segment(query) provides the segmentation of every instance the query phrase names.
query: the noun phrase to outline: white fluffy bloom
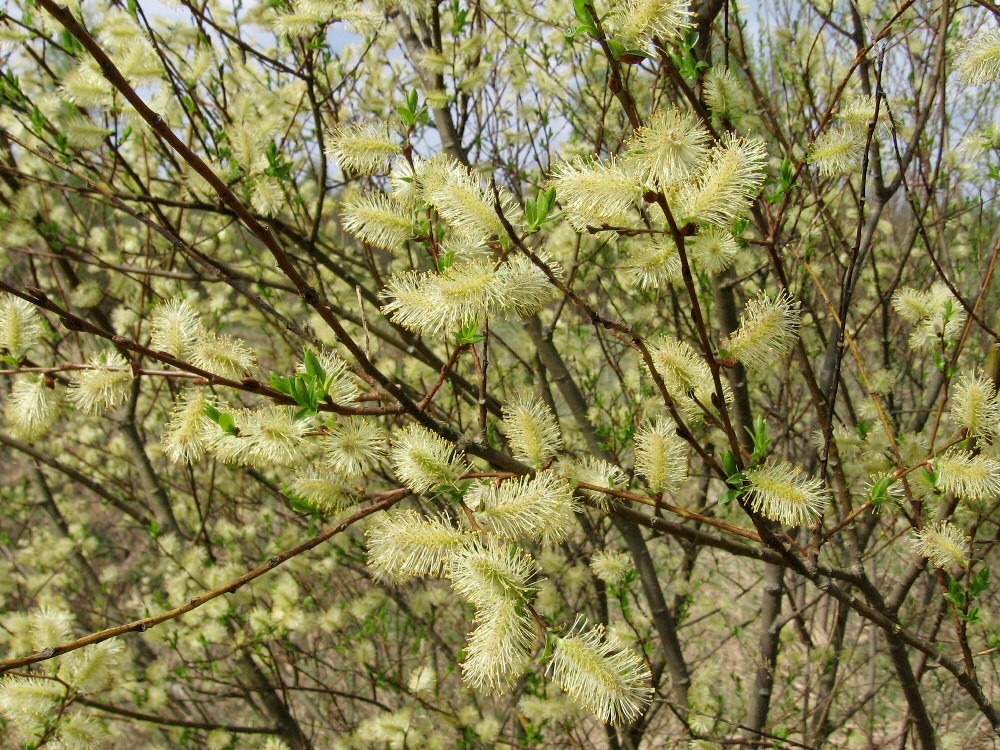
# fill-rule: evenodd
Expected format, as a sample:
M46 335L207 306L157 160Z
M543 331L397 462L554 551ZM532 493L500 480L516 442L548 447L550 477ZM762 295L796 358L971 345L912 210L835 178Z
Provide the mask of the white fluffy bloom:
M518 394L503 407L503 422L506 435L510 443L514 457L538 468L555 455L562 446L562 440L556 419L547 405L531 393L523 392Z
M447 574L456 592L465 600L478 608L491 607L507 599L523 603L529 590L529 580L538 573L538 566L534 559L513 545L501 542L485 543L478 541L471 544L453 557Z
M967 565L970 540L967 534L956 525L947 521L928 524L921 531L912 531L912 543L918 554L929 559L935 567L944 568Z
M678 217L687 220L723 226L745 213L764 181L767 161L767 152L763 141L756 139L743 139L726 135L712 151L708 163L696 181L689 182L681 189L676 206Z
M650 355L657 372L662 379L669 394L692 419L703 418L703 408L710 408L715 390L711 372L704 358L685 342L663 336L650 345ZM723 384L727 403L731 398L731 393Z
M84 370L73 374L68 397L69 401L84 413L90 415L97 415L115 407L128 399L133 377L129 361L115 350L107 350L92 357L89 362L93 369Z
M591 557L590 566L595 576L605 583L614 586L620 584L634 568L630 556L623 552L612 550L599 550Z
M821 133L809 147L809 159L823 176L835 176L859 170L866 140L865 134L850 128L836 128Z
M614 11L614 19L617 30L616 36L629 48L643 47L653 37L658 37L666 43L674 42L680 39L686 30L693 25L694 18L689 8L689 0L626 0Z
M518 254L509 257L497 270L496 285L503 290L498 311L504 313L507 317L511 315L522 318L535 314L546 304L558 296L558 289L551 283L546 275L526 255ZM545 263L556 277L562 277L562 271L559 265L554 263L543 253L538 253L538 258Z
M603 459L590 455L586 455L581 459L564 464L566 471L577 482L610 489L617 489L623 486L627 486L627 480L623 471L617 466ZM585 488L580 488L582 493L603 509L607 509L611 496L603 492Z
M387 124L383 122L370 122L342 125L330 134L326 149L326 155L337 161L342 170L368 174L383 174L388 170L392 158L401 152L401 146L397 139L393 139Z
M714 67L705 74L704 81L705 100L714 117L736 120L745 112L752 107L753 103L746 86L740 78L729 68L720 65Z
M860 95L852 98L845 103L837 114L837 117L845 127L856 132L866 135L876 115L876 99L874 95Z
M739 327L724 345L732 355L750 369L759 371L769 367L789 353L798 337L800 316L798 303L783 292L772 298L765 292L749 300L741 316Z
M46 385L45 378L39 375L24 375L15 378L5 408L5 417L12 436L17 439L30 443L36 441L47 433L60 413L61 399L59 393Z
M343 228L363 242L388 251L393 251L402 247L406 241L412 238L416 232L411 210L383 193L379 192L372 192L353 198L343 205Z
M635 174L647 185L661 189L670 189L686 179L699 168L708 155L710 136L707 130L694 114L671 107L655 113L650 119L649 124L636 130L628 142L628 155L623 166Z
M327 459L331 467L347 476L360 476L376 468L386 454L386 443L385 434L376 421L359 417L348 417L337 421L332 427L324 443Z
M686 245L687 252L692 262L702 270L708 273L720 273L730 267L735 260L740 247L731 233L718 227L710 226L701 229L696 236L689 239Z
M262 216L269 217L277 215L285 201L285 197L280 180L278 178L266 175L259 175L252 180L251 195L251 206Z
M422 665L413 670L411 674L408 683L408 688L413 692L419 694L432 694L437 685L437 674L433 667Z
M241 339L209 332L206 332L193 344L189 353L189 360L195 367L232 380L240 380L256 366L256 356L253 350Z
M633 721L642 714L652 697L649 669L644 660L631 650L626 648L612 635L605 632L602 626L588 628L586 621L579 617L572 630L564 637L558 638L550 666L552 677L569 696L607 723L619 725Z
M460 328L464 324L480 320L492 309L502 306L504 290L497 282L497 273L489 260L475 260L454 265L439 273L431 272L421 275L411 272L392 278L382 296L391 299L381 310L391 316L396 323L417 332L428 334Z
M646 478L652 490L660 492L666 489L675 490L687 478L687 445L676 433L676 426L669 420L652 420L644 423L635 436L635 470Z
M26 733L32 732L50 718L58 703L65 693L65 688L58 681L33 677L13 676L0 680L0 714L7 718L15 727Z
M436 487L452 484L469 469L461 455L456 453L453 445L444 438L421 426L411 424L393 436L393 445L390 456L395 474L405 485L417 493L426 492Z
M435 207L440 217L459 234L467 238L485 242L493 237L506 238L506 232L495 209L493 195L482 187L479 176L460 164L443 160L430 160L425 162L420 177L425 200ZM512 224L517 222L516 203L507 191L500 189L498 193L501 211Z
M503 539L514 541L524 539L536 540L546 544L557 543L565 539L575 524L575 506L572 487L568 481L554 472L548 470L538 472L532 477L521 477L507 480L500 484L479 484L470 489L466 499L475 512L478 523L487 531Z
M944 283L939 282L932 285L930 289L924 291L911 288L901 288L894 293L892 300L893 307L900 315L914 326L909 339L910 346L919 351L931 351L939 349L942 343L956 340L961 334L967 318L966 312Z
M650 239L644 241L631 251L624 265L630 282L641 289L657 289L681 277L682 265L676 244L671 237L664 235L655 235Z
M171 414L170 420L161 440L166 456L174 463L195 463L201 459L205 451L205 445L203 437L208 421L205 415L205 406L211 403L203 388L194 387L183 390Z
M109 105L113 102L115 90L111 84L102 74L96 63L88 60L79 64L63 77L60 86L60 96L67 102L82 107L99 107Z
M472 540L470 535L456 528L446 518L429 518L410 510L388 511L378 516L367 529L368 566L375 576L382 579L399 582L411 577L427 575L438 576L446 572L452 558Z
M40 319L35 307L28 302L18 297L0 292L0 353L5 353L19 360L37 342L41 335L42 329Z
M278 466L287 466L297 463L302 457L308 435L313 425L313 419L295 419L296 406L274 406L252 409L241 409L231 413L238 431L235 435L227 433L214 423L206 420L202 434L206 449L224 463L250 465L259 468Z
M754 511L785 526L791 527L812 525L820 516L828 503L828 492L820 479L807 477L800 468L785 462L779 461L746 471L746 478L750 488L750 500Z
M957 65L960 75L967 84L976 85L1000 80L1000 28L991 25L981 27L971 38L967 40L959 56Z
M556 188L558 200L566 211L570 224L579 231L584 231L589 227L598 227L602 225L623 226L628 225L627 213L643 193L639 180L613 159L606 162L587 162L579 158L559 165L553 172L552 183Z
M29 617L31 641L32 647L39 651L49 647L53 647L71 639L73 632L74 618L70 612L64 609L53 607L41 607L31 613Z
M497 269L489 258L473 258L460 261L440 272L419 273L411 271L393 277L380 295L388 301L381 309L398 324L425 335L455 330L493 315L513 314L520 317L534 313L554 297L555 289L541 271L526 257L519 255L510 258Z
M291 492L313 509L329 515L339 512L358 502L351 494L352 489L344 476L334 475L314 468L310 468L299 472L294 476L287 487Z
M103 746L107 740L107 731L103 725L93 718L82 713L76 712L68 714L58 725L58 741L51 746L60 750L89 750Z
M970 436L981 436L996 435L1000 430L1000 402L998 402L996 390L991 380L976 373L969 375L964 373L958 380L952 392L952 400L951 417L954 422L967 430Z
M60 675L80 693L96 693L106 688L114 676L125 649L124 645L117 639L112 639L72 652L60 666Z
M1000 494L1000 461L983 455L978 455L956 448L951 448L942 455L934 459L934 466L939 474L938 484L944 490L966 499L977 500L993 497Z
M151 315L151 331L150 346L153 350L162 351L177 357L184 357L189 348L206 334L199 314L188 299L173 299L158 305Z
M476 617L477 626L470 636L466 648L466 657L462 664L464 682L478 691L489 694L502 693L513 686L529 665L532 651L537 639L534 623L519 603L504 598L497 603L479 610Z

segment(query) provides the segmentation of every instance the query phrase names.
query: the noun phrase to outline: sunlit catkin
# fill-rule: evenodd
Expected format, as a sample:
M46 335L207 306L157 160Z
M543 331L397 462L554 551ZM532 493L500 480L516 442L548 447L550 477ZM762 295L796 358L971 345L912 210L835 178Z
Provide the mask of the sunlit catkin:
M503 406L503 426L514 456L518 459L538 468L556 454L562 446L561 434L554 415L546 404L530 393L520 393Z
M652 490L659 492L668 489L675 490L687 476L687 445L676 433L676 425L666 420L653 420L645 422L635 435L635 464L636 472L645 477Z
M623 166L632 172L650 187L662 189L672 188L687 178L701 165L708 153L710 138L708 131L692 113L672 107L654 113L648 124L636 130L628 142L627 157Z
M468 468L461 455L456 453L451 443L422 426L410 425L393 435L393 444L390 456L395 474L404 484L415 492L425 492L434 488L454 483Z
M22 299L8 294L0 294L0 353L4 352L15 359L20 359L39 340L42 330L40 318L34 306Z
M151 330L150 346L155 350L165 352L179 358L183 358L189 350L205 333L199 313L188 299L173 299L160 304L155 308L151 317Z
M479 608L492 606L508 599L523 603L529 588L529 581L538 571L537 563L530 556L513 545L501 542L485 542L478 541L470 545L452 558L447 574L456 592L469 603Z
M966 429L970 436L983 436L996 435L1000 430L1000 402L998 402L996 390L991 380L976 373L961 375L953 388L952 397L951 418L958 425Z
M614 20L618 30L616 36L628 47L643 47L653 37L658 37L665 42L670 43L678 40L693 23L693 15L690 10L688 0L626 0L614 11Z
M788 354L798 338L800 316L798 303L784 293L773 296L763 293L749 300L740 318L740 325L724 346L733 356L752 370L763 370Z
M60 412L61 398L58 391L46 384L45 378L40 375L23 375L15 378L6 403L5 412L6 423L13 437L28 443L34 442L46 434L55 422Z
M537 639L534 623L522 605L510 599L502 599L496 603L478 610L476 616L477 626L469 636L465 659L462 663L463 679L470 687L487 694L503 693L514 685L530 664L531 654Z
M373 574L385 580L399 582L414 576L428 575L439 576L447 572L451 559L471 541L471 536L451 525L447 519L426 517L412 510L400 510L383 513L374 519L367 530L368 565Z
M708 163L696 180L685 185L680 192L676 212L685 219L724 227L747 211L751 201L757 194L764 180L767 161L767 149L762 140L738 138L726 135L712 151Z
M523 539L536 541L546 544L557 543L565 539L575 525L574 513L576 508L571 483L551 470L537 472L534 477L523 477L510 479L497 486L493 484L479 485L470 489L469 501L475 506L476 518L483 528L501 538L514 541Z
M957 67L961 76L966 83L972 85L978 85L994 81L1000 80L1000 28L992 25L987 25L982 27L970 38L965 42L958 59Z
M91 357L89 361L91 368L73 374L68 393L68 400L84 414L99 415L119 405L127 399L133 382L133 376L130 364L122 355L113 350L107 350Z
M990 457L957 448L951 448L934 460L934 467L939 474L938 483L940 488L959 497L971 500L979 500L1000 495L1000 461Z
M970 541L968 535L956 525L947 521L927 524L922 530L912 532L912 541L915 551L920 555L929 559L936 568L943 568L965 566L968 562L968 555Z
M342 209L343 228L363 242L388 251L398 250L415 235L416 231L411 209L397 202L391 197L379 192L369 192L355 197L345 202Z
M602 626L592 627L580 616L568 634L557 639L549 670L553 678L568 695L609 724L619 725L631 722L641 715L651 700L650 671L644 660L632 651L626 648L612 635L605 632Z
M820 479L808 477L799 467L781 461L777 461L746 472L746 478L749 485L751 505L754 511L785 526L792 527L803 525L808 526L817 520L827 505L828 492Z
M385 123L366 122L338 126L336 130L329 134L326 153L330 158L335 159L345 172L353 171L363 174L385 174L388 170L392 158L402 151L398 138L394 138Z

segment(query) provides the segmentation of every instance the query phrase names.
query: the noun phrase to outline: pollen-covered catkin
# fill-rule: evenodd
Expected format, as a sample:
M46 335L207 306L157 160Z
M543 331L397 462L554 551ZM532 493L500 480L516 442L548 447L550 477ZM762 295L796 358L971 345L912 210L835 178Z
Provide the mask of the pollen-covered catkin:
M550 667L552 677L568 695L606 722L615 725L625 724L639 717L651 700L650 673L645 661L624 646L601 626L591 628L581 616L567 635L557 638Z
M808 477L800 468L789 463L778 461L747 471L746 476L750 489L750 499L753 510L788 527L812 524L818 519L827 505L829 493L820 479Z
M559 451L562 445L560 430L553 414L546 404L530 393L520 393L503 406L503 424L515 458L539 468Z

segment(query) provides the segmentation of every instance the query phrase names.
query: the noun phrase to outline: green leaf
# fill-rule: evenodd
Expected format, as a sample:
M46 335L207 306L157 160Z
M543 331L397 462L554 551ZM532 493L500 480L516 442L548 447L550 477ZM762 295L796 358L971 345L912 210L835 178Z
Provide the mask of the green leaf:
M441 272L449 268L453 265L455 257L455 253L453 250L449 250L438 257L437 265L438 267L438 271Z
M581 28L586 30L596 36L598 33L596 21L590 11L587 0L573 0L574 11L577 19L581 23Z
M739 474L739 471L734 454L731 450L727 450L722 457L723 467L726 472L727 476L730 480Z
M771 445L771 441L768 435L768 431L766 421L762 415L757 415L754 420L753 428L746 428L752 439L754 447L753 456L754 463L759 462L767 452Z
M204 407L204 412L207 417L214 422L218 424L220 421L221 416L221 412L216 408L210 404L206 404Z
M536 199L530 199L526 200L525 214L527 221L525 229L528 234L536 232L542 225L558 218L558 216L549 216L550 211L555 202L556 191L553 186L539 193Z
M741 497L744 492L743 488L732 488L728 490L720 497L719 502L721 505L725 505Z
M409 109L397 105L396 110L400 117L400 119L403 125L409 128L415 125L415 119Z
M310 349L306 348L304 352L304 362L306 373L314 377L317 381L322 382L326 380L326 373L315 353Z
M299 405L308 407L310 404L310 390L301 378L296 377L295 379L291 381L292 389L292 396Z
M457 332L456 339L459 344L470 345L481 342L486 337L479 332L479 320L465 325Z
M270 383L273 388L286 395L292 396L291 379L285 376L280 375L276 373L272 373L270 377Z
M947 601L951 603L960 611L964 610L966 602L966 596L960 581L956 579L952 579L949 583L948 590L944 595Z
M536 209L536 202L529 198L525 203L525 215L529 228L536 225L537 210Z
M988 565L974 575L970 583L969 590L970 594L973 599L978 598L989 586L989 582L991 571Z
M617 40L613 39L608 39L607 41L608 49L612 52L613 59L620 60L622 56L626 54L627 50L624 44Z
M888 499L888 489L897 481L894 475L888 475L878 480L872 487L869 497L869 502L876 506L880 505Z
M219 424L222 429L229 434L234 435L238 435L238 429L234 419L230 413L222 413L218 421Z

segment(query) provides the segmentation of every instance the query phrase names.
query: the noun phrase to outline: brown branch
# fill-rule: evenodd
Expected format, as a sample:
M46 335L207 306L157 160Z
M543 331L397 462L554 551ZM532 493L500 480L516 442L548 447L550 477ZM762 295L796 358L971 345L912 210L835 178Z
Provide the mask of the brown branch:
M189 600L184 604L162 613L103 630L69 642L51 646L27 656L0 661L0 673L48 660L60 655L131 633L146 631L150 628L183 615L227 593L234 593L244 585L262 576L289 560L322 544L364 518L377 512L387 509L404 498L410 491L406 489L398 489L380 493L373 504L360 510L336 525L290 550L270 558L267 562L224 584Z

